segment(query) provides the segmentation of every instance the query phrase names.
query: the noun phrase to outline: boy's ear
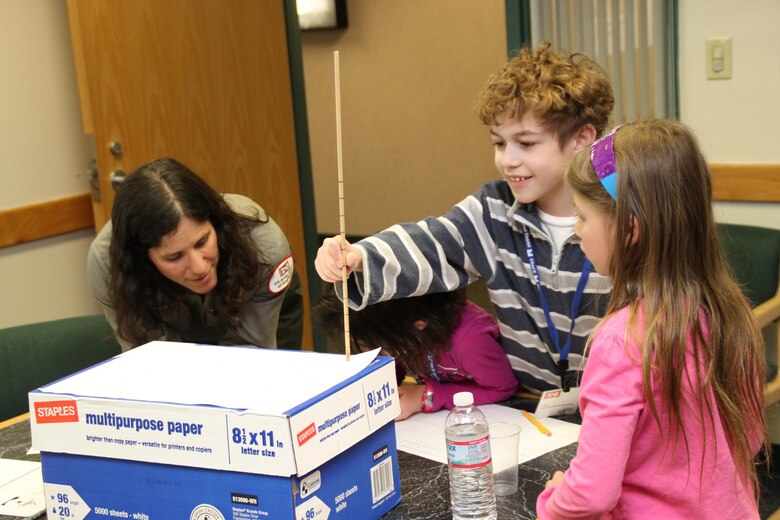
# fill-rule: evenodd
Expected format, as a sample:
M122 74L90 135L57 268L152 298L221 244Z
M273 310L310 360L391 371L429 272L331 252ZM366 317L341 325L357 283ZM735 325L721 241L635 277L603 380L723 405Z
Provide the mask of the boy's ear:
M573 137L575 140L575 144L574 153L588 147L596 140L597 134L595 127L589 123L584 125L577 131Z

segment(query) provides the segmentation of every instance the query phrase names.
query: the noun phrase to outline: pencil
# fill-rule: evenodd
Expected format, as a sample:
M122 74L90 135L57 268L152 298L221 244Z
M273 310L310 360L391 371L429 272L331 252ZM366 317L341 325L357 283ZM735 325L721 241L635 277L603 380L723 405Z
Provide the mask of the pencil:
M525 410L522 410L522 414L544 435L551 436L552 434L548 429L535 418L532 414Z

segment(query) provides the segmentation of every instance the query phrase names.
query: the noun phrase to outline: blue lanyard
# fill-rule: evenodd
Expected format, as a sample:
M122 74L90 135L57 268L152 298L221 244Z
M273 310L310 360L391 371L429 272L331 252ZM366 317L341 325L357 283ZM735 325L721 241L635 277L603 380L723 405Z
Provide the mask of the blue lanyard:
M431 377L437 381L441 382L440 376L436 367L435 359L431 353L428 353L427 358L428 363Z
M564 346L560 346L558 331L552 320L547 302L542 289L542 285L537 266L534 252L530 237L530 231L527 225L523 225L524 237L528 259L543 308L549 331L559 356L558 366L561 377L561 387L566 391L570 390L566 376L569 366L568 359L571 343L572 334L581 300L590 272L592 264L589 260L585 260L572 303L570 330Z

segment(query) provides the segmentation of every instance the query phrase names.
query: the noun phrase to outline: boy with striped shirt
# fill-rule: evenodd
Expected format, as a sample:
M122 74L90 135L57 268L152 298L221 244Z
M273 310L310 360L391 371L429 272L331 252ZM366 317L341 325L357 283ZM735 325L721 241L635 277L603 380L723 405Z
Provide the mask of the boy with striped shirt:
M515 374L526 391L538 392L573 385L577 371L582 369L584 343L603 312L611 286L608 280L591 269L572 230L577 220L571 194L563 185L563 172L575 152L587 147L604 131L614 104L611 86L601 67L582 54L567 55L553 51L546 43L535 49L524 49L488 80L476 107L479 118L490 130L500 179L488 182L441 217L397 225L345 248L348 278L350 305L357 310L383 300L454 290L482 278L487 286L501 332L501 342ZM340 236L324 240L314 265L323 280L340 284L342 263ZM401 400L420 398L401 391Z

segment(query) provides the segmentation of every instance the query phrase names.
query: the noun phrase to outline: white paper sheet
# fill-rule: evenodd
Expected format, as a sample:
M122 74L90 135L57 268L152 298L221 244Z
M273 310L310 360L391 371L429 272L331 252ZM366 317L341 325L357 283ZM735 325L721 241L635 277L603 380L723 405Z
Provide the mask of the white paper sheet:
M348 363L343 355L300 351L230 347L169 342L153 342L128 351L99 366L41 388L48 392L120 399L162 402L191 405L209 405L251 410L272 414L280 414L346 380L366 368L377 356L379 349L351 356ZM229 379L213 377L215 366L230 366Z
M478 407L486 416L488 423L500 422L515 423L521 426L519 438L519 464L577 441L580 429L579 425L551 418L537 418L541 423L551 431L551 436L543 435L519 410L499 405L482 405ZM446 444L444 433L444 423L449 410L442 410L432 414L418 413L403 421L396 422L397 449L445 464L447 463Z
M46 508L40 462L23 461L8 459L0 459L0 515L24 518L33 517L43 512Z

